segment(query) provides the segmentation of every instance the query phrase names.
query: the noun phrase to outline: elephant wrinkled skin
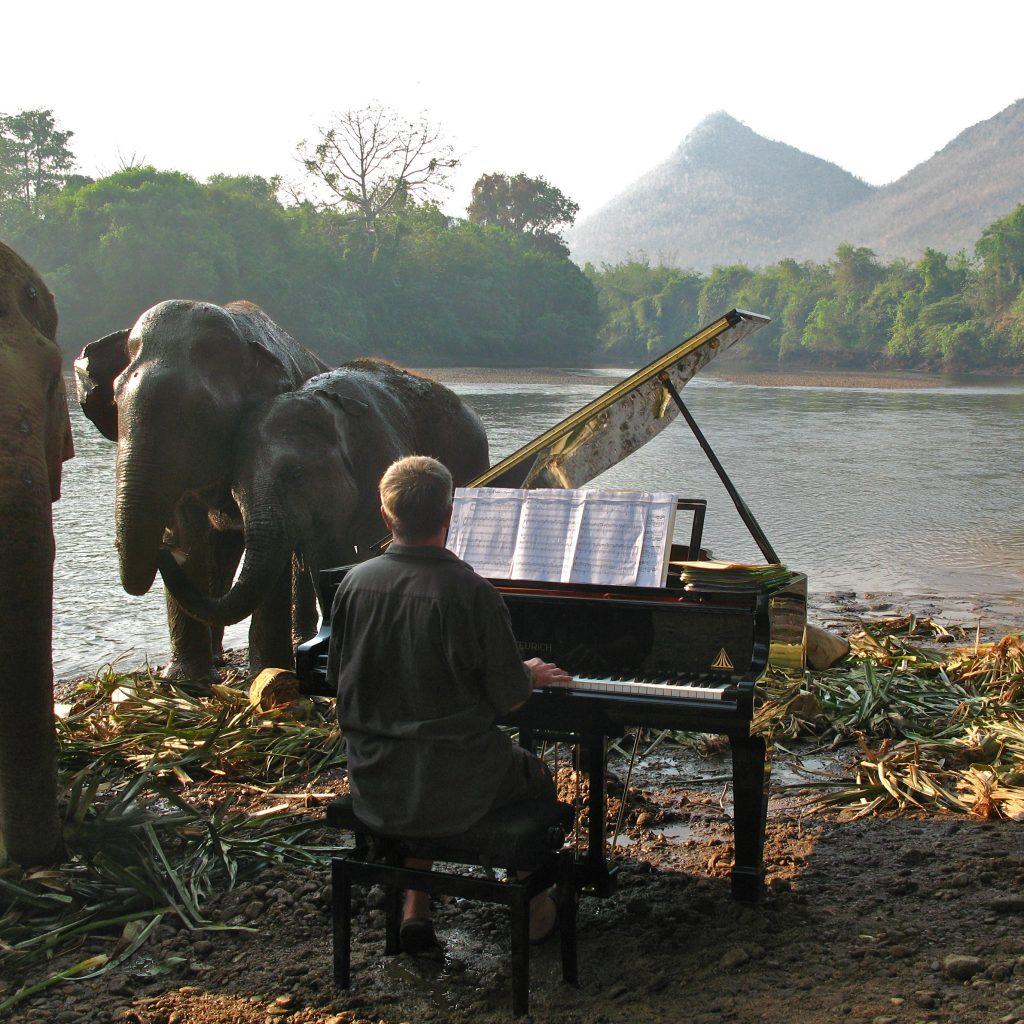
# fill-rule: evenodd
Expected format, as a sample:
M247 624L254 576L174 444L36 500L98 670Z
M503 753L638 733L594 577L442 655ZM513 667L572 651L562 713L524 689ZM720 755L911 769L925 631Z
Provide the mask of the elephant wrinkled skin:
M0 706L0 864L7 858L26 865L51 861L62 852L56 793L56 750L53 711L52 643L53 542L51 504L59 497L63 462L74 454L61 368L61 355L56 343L57 315L53 297L39 276L14 252L0 242Z
M241 572L231 590L220 600L206 600L188 582L168 548L161 551L160 568L167 586L191 615L222 626L240 620L257 608L267 589L297 551L315 581L319 570L360 560L385 533L379 512L378 483L389 464L412 453L434 456L448 467L457 486L467 482L488 468L487 436L477 415L449 389L429 379L378 360L361 359L309 380L301 389L277 397L246 430L234 476L234 497L242 515L245 534L245 554Z
M185 573L202 594L219 596L230 585L241 554L242 540L237 510L230 492L240 426L249 414L328 367L275 324L259 307L244 301L221 306L192 300L168 300L145 311L130 330L117 331L86 346L75 364L79 398L84 412L103 434L117 443L115 527L122 585L129 594L146 594L156 576L158 551L168 532L185 556ZM291 664L291 573L284 571L268 584L268 595L250 626L250 660L254 667ZM163 674L172 679L215 680L214 653L222 634L194 620L167 594L167 610L173 660Z

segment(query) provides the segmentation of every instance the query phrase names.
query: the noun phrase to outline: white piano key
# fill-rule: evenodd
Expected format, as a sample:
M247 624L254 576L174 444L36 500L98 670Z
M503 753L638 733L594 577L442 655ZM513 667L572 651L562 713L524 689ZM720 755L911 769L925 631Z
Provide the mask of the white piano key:
M636 679L615 681L605 678L580 676L551 686L586 692L600 693L647 697L709 701L724 700L727 685L705 686L696 686L681 684L639 683Z

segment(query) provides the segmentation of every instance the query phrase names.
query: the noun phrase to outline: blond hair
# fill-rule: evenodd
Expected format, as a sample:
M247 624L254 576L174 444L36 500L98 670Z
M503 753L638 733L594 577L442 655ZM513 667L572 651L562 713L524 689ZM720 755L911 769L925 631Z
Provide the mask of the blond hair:
M379 486L381 504L392 524L395 535L412 542L423 541L437 533L445 523L452 503L453 481L449 470L437 460L426 456L410 456L394 462L384 473Z

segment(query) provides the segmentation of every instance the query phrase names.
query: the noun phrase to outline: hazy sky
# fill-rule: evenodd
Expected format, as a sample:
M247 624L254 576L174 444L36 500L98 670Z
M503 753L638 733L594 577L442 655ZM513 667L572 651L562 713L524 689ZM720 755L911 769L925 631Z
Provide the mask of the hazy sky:
M591 212L671 151L706 114L722 108L761 133L837 162L872 183L888 182L940 148L964 127L994 114L1024 94L1017 51L1024 26L1024 6L1015 0L842 2L573 2L524 0L418 3L244 2L8 3L1 20L5 43L0 75L0 111L49 106L69 130L83 173L108 173L133 155L163 168L179 168L201 177L216 171L295 175L294 144L335 111L378 100L409 112L424 110L443 125L464 160L445 207L461 214L476 176L494 170L545 175Z

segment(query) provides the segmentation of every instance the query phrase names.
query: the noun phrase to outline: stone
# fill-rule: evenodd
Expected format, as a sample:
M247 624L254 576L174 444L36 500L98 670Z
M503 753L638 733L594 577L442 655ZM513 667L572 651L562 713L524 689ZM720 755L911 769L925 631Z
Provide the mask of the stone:
M830 668L847 656L851 650L849 642L844 638L820 627L809 624L806 626L805 643L807 665L814 670L824 670Z
M1008 894L993 898L990 902L992 909L1001 914L1019 914L1024 913L1024 895L1018 894Z
M244 918L250 921L254 921L261 917L265 912L265 908L263 904L257 901L250 904L244 909Z
M293 672L282 668L268 668L260 672L249 687L249 702L252 707L261 711L268 711L275 708L288 706L299 698L299 681Z
M382 886L374 885L368 892L366 900L367 906L374 909L378 909L383 908L386 902L386 895Z
M899 858L902 863L909 866L918 866L930 860L932 856L931 852L921 848L912 846L904 849L901 853Z
M745 948L737 946L727 950L720 960L720 967L724 970L732 970L746 963L750 960L750 954Z
M962 981L970 980L983 969L984 965L981 959L975 956L967 955L952 954L945 957L942 968L945 975L953 980Z

